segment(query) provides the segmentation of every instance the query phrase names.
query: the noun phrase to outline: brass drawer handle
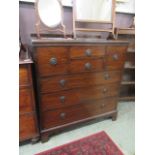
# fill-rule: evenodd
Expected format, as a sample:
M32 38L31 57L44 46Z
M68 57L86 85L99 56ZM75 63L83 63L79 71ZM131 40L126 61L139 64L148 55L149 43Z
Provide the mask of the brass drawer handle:
M52 65L56 65L57 63L57 58L51 58L50 61L51 66Z
M66 115L66 113L61 113L60 116L61 119L65 119Z
M107 73L104 74L104 79L107 80L110 78L110 75Z
M85 65L85 69L90 70L92 67L91 63L86 63Z
M112 56L113 60L118 60L119 56L118 58L118 54L115 54Z
M63 88L65 86L66 80L63 79L59 81L60 84Z
M106 93L108 91L107 88L104 88L103 91L103 93Z
M60 99L61 103L64 103L66 98L65 96L61 96Z
M85 52L86 57L87 56L91 56L92 55L92 51L89 49L88 48Z

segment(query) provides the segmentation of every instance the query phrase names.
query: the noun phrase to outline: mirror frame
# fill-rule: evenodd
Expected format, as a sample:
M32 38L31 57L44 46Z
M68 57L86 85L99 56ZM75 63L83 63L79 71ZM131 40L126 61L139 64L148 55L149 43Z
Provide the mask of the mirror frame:
M64 18L63 12L63 8L62 4L60 0L57 0L61 8L61 19L60 24L52 28L53 27L50 27L44 23L40 17L39 12L38 6L39 0L35 0L35 10L37 19L35 20L37 20L35 26L37 34L37 37L40 38L41 38L41 37L40 33L45 31L52 32L56 31L64 33L63 34L65 38L66 36L66 28L63 22L63 16Z
M77 19L76 3L76 0L73 0L73 34L75 39L76 37L76 33L77 31L92 32L108 32L112 33L113 38L115 38L114 35L115 35L114 30L115 32L115 7L116 3L115 0L112 0L112 8L111 8L112 10L111 21L93 20L83 20ZM112 26L112 28L106 29L100 29L94 28L96 29L84 28L80 27L82 28L75 27L77 26L75 25L79 22L80 23L91 23L106 24L111 24Z

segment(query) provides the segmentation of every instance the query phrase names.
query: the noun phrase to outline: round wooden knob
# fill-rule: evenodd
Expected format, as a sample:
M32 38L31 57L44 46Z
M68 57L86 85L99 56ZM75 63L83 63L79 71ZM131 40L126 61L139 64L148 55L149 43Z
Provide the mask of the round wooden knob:
M57 59L55 58L51 58L50 61L51 66L52 65L56 65L57 63Z
M61 113L60 116L61 119L64 119L66 117L66 113Z
M113 60L118 60L119 56L118 58L118 54L115 54L111 57L113 57Z
M106 93L107 92L107 88L104 88L103 91L103 93Z
M102 105L101 103L101 108L104 108L105 106L104 102Z
M63 80L59 80L61 81L59 82L62 87L64 87L66 82L66 80L62 79Z
M90 49L87 49L85 52L86 57L87 56L91 56L92 52Z
M85 69L90 70L92 66L91 63L89 63L89 62L85 64Z
M60 100L63 104L65 102L65 98L67 97L64 96L60 96Z
M111 76L107 73L105 73L104 76L105 80L108 80L110 77Z

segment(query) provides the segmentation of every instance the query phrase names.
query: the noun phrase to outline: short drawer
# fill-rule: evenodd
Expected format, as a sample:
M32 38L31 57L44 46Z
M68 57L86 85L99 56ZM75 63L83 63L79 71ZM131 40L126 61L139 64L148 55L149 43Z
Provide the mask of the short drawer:
M36 125L36 121L35 117L33 113L28 114L20 115L19 120L19 133L20 141L32 138L38 135L38 130Z
M34 102L32 94L33 93L31 88L21 88L19 91L19 112L21 113L32 112L34 110L33 107Z
M87 72L99 71L103 71L105 67L105 63L104 59L91 60L87 60L83 59L85 60L72 60L69 66L69 69L71 73L74 73Z
M119 69L123 68L126 57L126 54L127 46L108 46L107 48L106 61L106 65L107 69Z
M50 75L63 74L67 72L67 67L69 51L67 47L39 47L41 48L37 48L36 58L37 62L37 66L40 76L46 76Z
M42 79L41 78L40 85L40 89L41 93L47 93L54 92L62 90L66 90L70 89L83 87L94 86L99 85L112 83L119 82L121 79L121 72L119 71L109 71L105 72L87 73L73 75L70 75L56 76L48 78Z
M28 85L32 82L31 81L29 77L30 75L29 76L30 72L29 74L30 69L29 71L29 65L23 65L23 64L19 66L19 85Z
M74 90L64 91L58 92L60 93L47 94L43 94L41 97L41 110L44 111L52 109L54 109L66 107L78 104L93 100L105 98L111 96L117 96L119 92L118 91L118 84L108 84L110 85L105 85L93 87L89 87L81 89L81 88Z
M86 58L92 58L90 59L95 58L104 57L105 53L105 46L95 46L97 47L90 46L86 47L88 46L82 47L84 46L80 47L82 46L78 46L76 47L71 47L70 50L70 57L71 59Z
M78 120L82 121L82 119L91 118L91 117L106 113L107 112L114 110L116 110L116 107L117 101L114 97L112 100L112 98L110 99L100 100L96 100L92 102L87 102L79 105L73 106L69 108L64 108L56 110L48 111L42 113L42 129L52 128L53 127L65 124L75 122L73 121L78 121Z

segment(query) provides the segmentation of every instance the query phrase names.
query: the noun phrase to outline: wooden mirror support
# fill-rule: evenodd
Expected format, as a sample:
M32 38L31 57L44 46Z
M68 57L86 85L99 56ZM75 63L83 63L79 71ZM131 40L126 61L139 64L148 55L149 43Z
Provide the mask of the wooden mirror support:
M133 19L132 23L130 27L122 28L115 28L115 38L118 39L118 35L135 35L135 17L133 17Z
M39 38L41 38L41 33L46 32L44 31L51 32L59 32L63 33L64 37L66 37L66 30L65 26L63 22L63 7L61 3L61 0L36 0L35 3L35 8L37 20L35 26L38 39ZM57 21L56 17L57 13L60 20L52 23L52 20L56 19ZM54 5L49 5L56 2L57 6L56 8ZM41 7L45 10L39 10L40 8ZM42 12L42 16L41 14ZM44 16L44 20L43 18ZM45 22L46 20L46 24ZM49 3L51 4L48 4Z
M109 15L108 14L106 11L107 10L109 10L105 7L105 12L110 18L111 19L107 20L103 18L96 15L94 18L94 15L90 16L88 14L88 19L86 16L86 12L85 7L89 8L89 13L93 14L92 13L95 6L93 5L96 4L97 4L100 9L99 11L102 12L104 11L102 7L100 7L100 6L99 3L104 3L103 1L98 0L98 1L87 0L87 4L85 0L81 1L83 3L80 7L78 6L79 0L73 0L73 34L75 39L77 36L77 31L90 32L110 32L114 39L115 32L114 34L115 22L115 0L111 0L105 1L105 3L109 3L108 5L110 6L110 11ZM91 28L77 27L78 22L79 23L95 23L99 24L103 26L104 25L109 24L112 26L109 28ZM80 19L81 18L78 18L83 16L78 16L78 13L85 15L85 17ZM82 7L84 12L82 12L82 8L81 10ZM94 13L96 12L95 10ZM96 10L98 10L97 8ZM93 3L94 2L96 3ZM78 7L80 8L77 8Z

